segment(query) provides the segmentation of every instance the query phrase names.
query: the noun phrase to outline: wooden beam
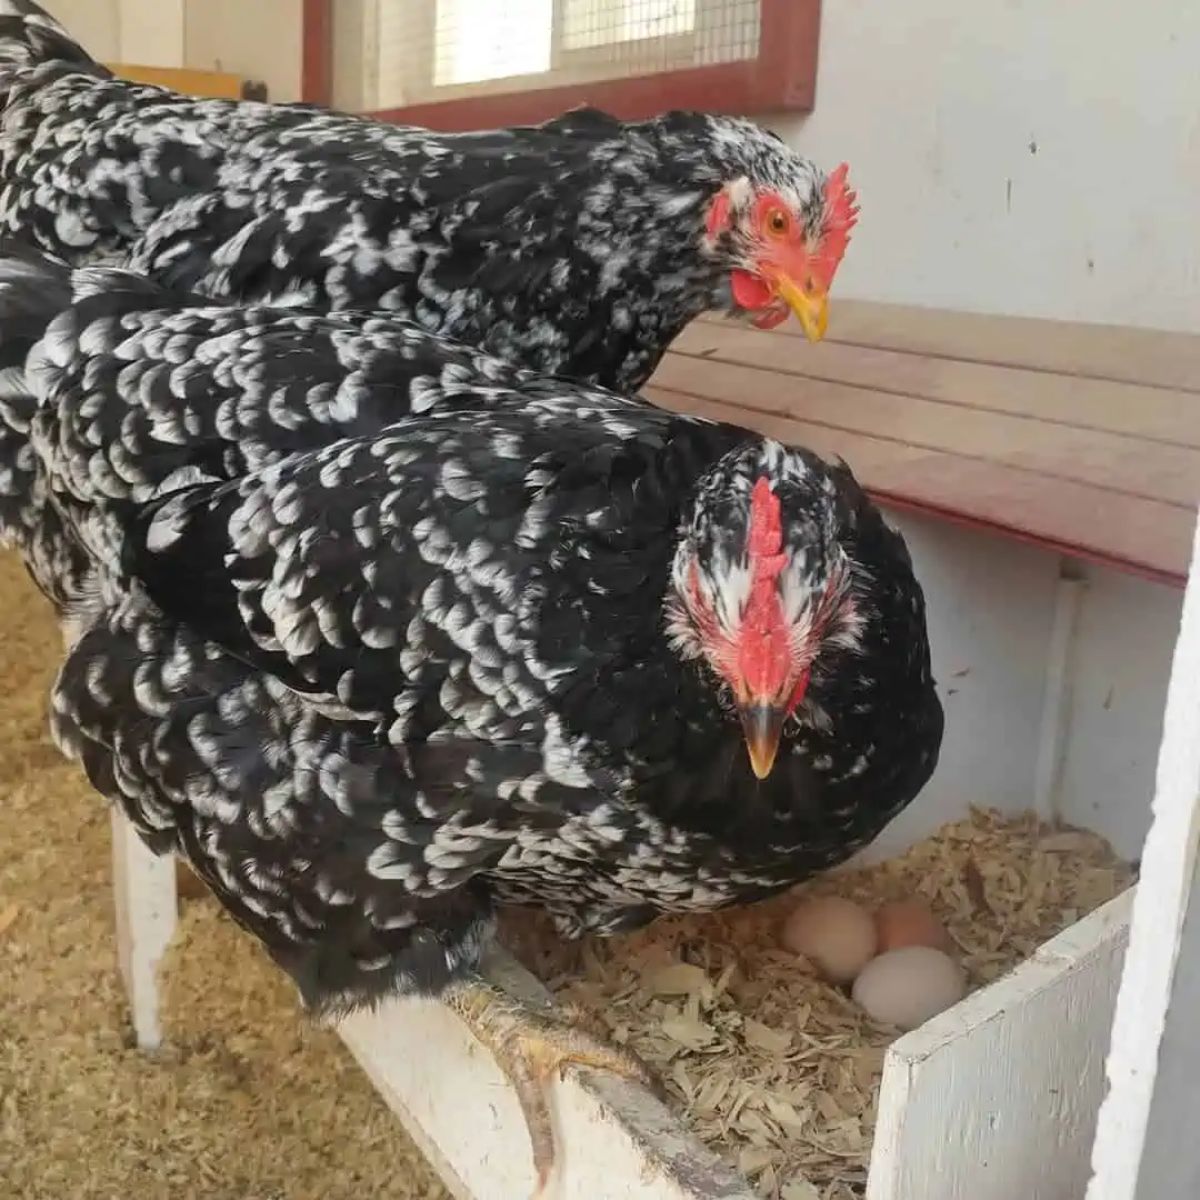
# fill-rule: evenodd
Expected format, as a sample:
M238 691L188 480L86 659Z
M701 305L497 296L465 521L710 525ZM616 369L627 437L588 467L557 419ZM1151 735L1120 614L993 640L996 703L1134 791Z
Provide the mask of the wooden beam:
M1200 336L973 314L848 301L840 303L830 339L814 347L801 341L790 324L768 334L708 314L678 336L651 380L646 393L666 407L740 425L847 460L868 492L883 501L957 523L999 532L1064 554L1179 586L1185 582L1200 484L1200 408L1194 388L1200 376Z
M1193 333L968 312L837 298L832 298L828 339L839 343L869 346L973 362L1023 366L1079 375L1091 379L1107 379L1200 392L1200 337ZM776 335L799 339L804 336L795 322L790 321L780 327Z
M1040 421L1036 416L1005 413L911 395L899 395L831 380L799 379L777 370L720 359L672 352L665 356L652 380L654 386L712 401L733 404L752 412L785 416L833 430L896 442L914 448L996 463L1015 470L1095 487L1107 492L1172 505L1190 514L1200 495L1200 448L1141 439L1134 435ZM1200 432L1200 403L1189 427Z
M925 353L827 340L815 345L798 345L794 338L753 330L733 322L697 320L673 341L670 353L756 367L788 376L799 390L814 383L837 383L903 399L915 397L960 407L1026 417L1078 429L1124 434L1150 441L1200 448L1200 405L1195 392L1150 384L1118 381L1043 368L1015 359L1011 362L978 362L953 358L944 353Z
M776 110L811 111L815 101L821 7L820 0L760 0L760 31L758 57L760 95L754 101L755 107L749 112L768 112Z
M824 456L845 457L866 490L878 501L956 524L1014 538L1039 547L1179 587L1186 578L1193 515L1182 507L1120 494L1073 481L1015 469L1000 463L965 457L824 426L787 414L757 410L659 387L652 382L644 394L662 407L750 428L787 443L805 446Z
M107 68L119 77L132 81L171 89L184 94L207 98L242 99L245 81L241 76L229 73L189 68L175 68L123 63L106 63Z

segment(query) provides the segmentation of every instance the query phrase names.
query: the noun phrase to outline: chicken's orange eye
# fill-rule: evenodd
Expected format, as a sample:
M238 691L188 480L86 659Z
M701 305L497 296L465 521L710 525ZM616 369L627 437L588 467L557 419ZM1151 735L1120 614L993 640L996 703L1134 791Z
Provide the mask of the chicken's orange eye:
M768 213L766 223L768 232L777 237L782 237L788 233L791 223L789 215L783 208L774 208Z

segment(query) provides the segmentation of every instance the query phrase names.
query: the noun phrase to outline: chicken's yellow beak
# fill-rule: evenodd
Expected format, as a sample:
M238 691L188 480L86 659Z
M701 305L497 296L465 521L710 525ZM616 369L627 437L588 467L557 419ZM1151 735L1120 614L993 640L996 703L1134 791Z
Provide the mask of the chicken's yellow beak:
M783 727L787 715L784 709L772 705L751 703L738 707L752 770L759 780L765 780L771 772L777 753Z
M809 342L817 342L824 337L828 323L828 297L826 291L814 289L806 290L798 286L789 277L780 275L775 282L775 289L778 296L783 299L799 321Z

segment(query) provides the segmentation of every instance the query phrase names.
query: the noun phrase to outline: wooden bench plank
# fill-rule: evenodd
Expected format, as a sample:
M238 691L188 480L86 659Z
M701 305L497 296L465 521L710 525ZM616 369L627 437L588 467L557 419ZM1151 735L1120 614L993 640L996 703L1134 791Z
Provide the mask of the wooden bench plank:
M802 348L792 339L763 333L732 322L695 321L672 345L673 353L767 369L796 378L857 386L900 397L917 397L946 404L1000 412L1083 429L1092 429L1200 448L1200 397L1191 392L1083 377L1013 366L1000 366L827 341Z
M374 1009L357 1011L339 1023L338 1032L381 1095L421 1146L433 1150L433 1164L458 1200L523 1200L535 1190L528 1134L515 1093L491 1056L454 1014L441 1004L409 998L386 998ZM541 1196L546 1200L755 1200L751 1186L695 1139L679 1118L639 1085L601 1073L572 1069L547 1081L559 1156L556 1169ZM529 1003L553 1006L545 989L505 953L492 953L484 971L504 988Z
M108 63L106 67L119 77L135 82L165 87L184 94L207 98L242 99L244 79L236 74L199 69L159 67L138 64Z
M1117 434L1044 423L1021 417L942 404L917 398L898 398L867 389L816 380L798 380L766 370L669 353L654 376L654 385L711 401L749 413L793 418L809 424L1003 465L1112 492L1193 509L1200 496L1200 450L1140 440Z
M1200 393L1200 337L1186 333L949 311L834 298L828 336L833 342L889 349L912 354L1021 367ZM778 332L789 337L803 337L793 322L786 322ZM1198 301L1195 325L1200 329L1200 305Z
M747 410L655 385L646 394L662 407L741 425L784 441L807 446L824 456L844 456L865 488L882 501L1034 542L1066 553L1178 585L1185 579L1195 513L1181 507L1138 498L1014 468L810 423L790 416Z

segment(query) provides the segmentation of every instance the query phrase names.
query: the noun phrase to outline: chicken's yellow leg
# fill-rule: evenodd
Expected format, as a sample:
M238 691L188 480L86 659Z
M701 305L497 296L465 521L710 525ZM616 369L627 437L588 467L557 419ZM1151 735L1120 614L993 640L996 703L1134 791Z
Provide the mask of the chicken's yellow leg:
M566 1015L527 1004L480 976L474 976L444 992L443 1000L491 1052L516 1091L529 1131L537 1180L536 1196L542 1193L555 1163L555 1144L545 1089L553 1074L573 1065L611 1071L659 1090L658 1082L643 1062L630 1051L595 1036L574 1025Z

